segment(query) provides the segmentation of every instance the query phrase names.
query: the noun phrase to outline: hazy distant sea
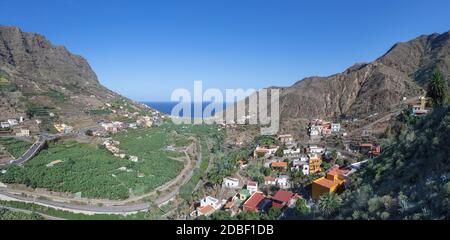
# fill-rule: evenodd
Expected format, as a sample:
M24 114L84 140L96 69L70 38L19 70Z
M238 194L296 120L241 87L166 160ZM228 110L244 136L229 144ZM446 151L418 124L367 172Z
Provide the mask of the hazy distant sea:
M144 104L163 113L171 115L172 111L172 109L180 102L143 102ZM191 118L201 118L202 116L195 116L194 107L195 103L191 103ZM202 105L202 113L206 106L210 104L210 102L203 102ZM181 112L182 113L178 115L181 117L187 117L185 113ZM223 103L223 109L225 110L228 104L227 103ZM215 112L213 110L212 116L214 116ZM211 117L209 116L203 116L205 117Z

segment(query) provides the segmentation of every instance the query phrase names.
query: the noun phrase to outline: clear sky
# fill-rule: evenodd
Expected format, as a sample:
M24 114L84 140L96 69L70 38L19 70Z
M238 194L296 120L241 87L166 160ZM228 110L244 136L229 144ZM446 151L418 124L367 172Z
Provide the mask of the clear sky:
M17 26L26 31L41 33L56 45L64 45L72 52L86 57L102 83L109 88L135 100L163 101L170 99L171 91L177 88L193 88L193 80L203 80L206 88L261 88L271 86L288 86L305 77L313 75L330 75L344 70L355 63L372 61L387 51L394 43L411 39L419 35L450 30L450 0L415 1L411 0L381 0L367 1L347 0L313 1L251 0L165 1L59 0L20 1L0 0L0 24Z

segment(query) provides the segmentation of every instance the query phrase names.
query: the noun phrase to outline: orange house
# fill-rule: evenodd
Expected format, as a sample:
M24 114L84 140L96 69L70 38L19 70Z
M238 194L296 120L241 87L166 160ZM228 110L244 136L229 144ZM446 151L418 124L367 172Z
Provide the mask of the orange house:
M325 177L322 177L313 181L312 186L312 197L314 200L318 200L323 194L327 193L334 192L338 193L343 190L344 187L346 182L345 174L349 172L351 170L347 169L342 169L337 166L335 166L329 171Z
M286 162L273 162L272 161L271 166L273 170L281 171L285 171L287 169L288 165L288 163Z

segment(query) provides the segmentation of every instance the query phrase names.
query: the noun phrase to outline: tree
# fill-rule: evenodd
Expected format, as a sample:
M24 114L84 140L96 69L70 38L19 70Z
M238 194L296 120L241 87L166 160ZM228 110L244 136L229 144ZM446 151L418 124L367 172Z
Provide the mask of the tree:
M278 149L275 153L275 156L279 157L283 157L284 155L283 149L281 147L279 148Z
M318 205L319 205L319 209L322 213L324 216L328 217L332 215L337 212L341 205L342 201L342 200L337 194L333 193L328 193L320 197Z
M85 131L85 135L89 136L93 136L93 131L89 129Z
M295 212L297 216L301 217L306 215L309 214L310 210L307 205L305 200L302 198L301 198L297 200L295 206Z
M448 85L446 80L445 80L440 72L435 72L432 76L432 78L428 86L427 97L429 97L431 100L433 106L437 107L445 105L447 103L448 93Z
M265 220L278 220L280 217L282 213L281 209L275 208L271 208L267 213L266 215L262 215L262 219Z

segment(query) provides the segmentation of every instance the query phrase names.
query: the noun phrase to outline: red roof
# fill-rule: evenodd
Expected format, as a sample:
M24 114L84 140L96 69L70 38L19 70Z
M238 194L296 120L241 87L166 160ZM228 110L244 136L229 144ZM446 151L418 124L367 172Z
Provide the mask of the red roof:
M279 190L272 199L277 201L284 202L289 202L295 195L295 194L289 191L283 190Z
M252 208L256 209L258 205L261 201L265 199L265 197L263 193L261 192L255 192L244 204L245 207Z
M277 167L282 168L286 168L288 165L288 163L286 162L272 162L271 165L273 168Z

